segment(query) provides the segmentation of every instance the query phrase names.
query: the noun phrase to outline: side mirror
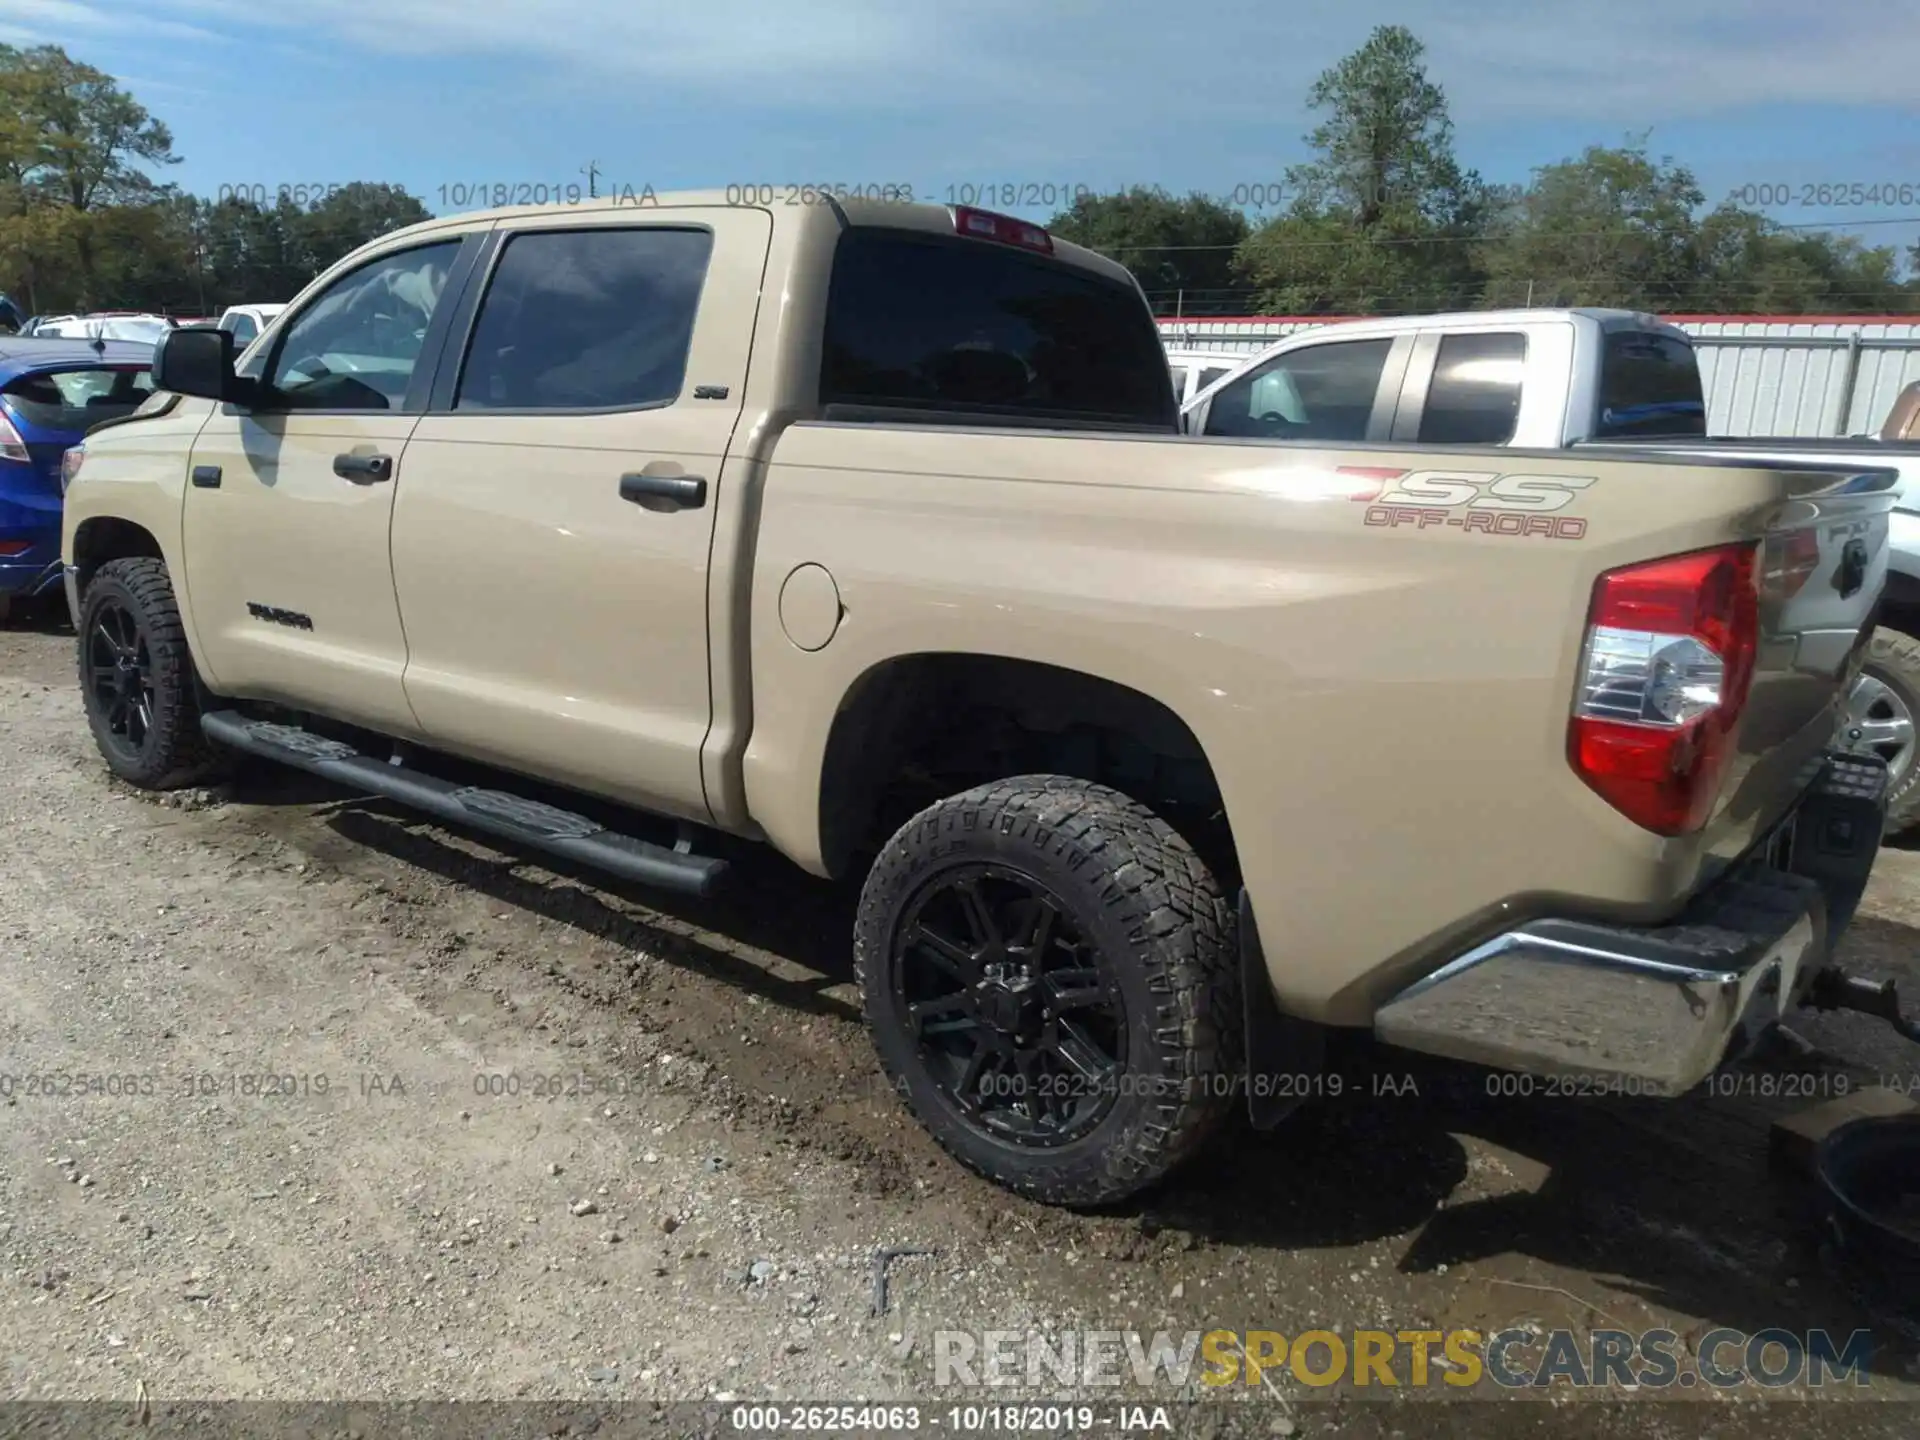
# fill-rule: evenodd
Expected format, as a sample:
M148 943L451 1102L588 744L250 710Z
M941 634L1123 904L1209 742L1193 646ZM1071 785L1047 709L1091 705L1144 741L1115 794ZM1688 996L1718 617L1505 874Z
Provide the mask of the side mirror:
M156 345L152 371L155 389L224 402L243 400L248 386L234 374L235 350L233 334L213 326L191 326L172 329L163 334Z

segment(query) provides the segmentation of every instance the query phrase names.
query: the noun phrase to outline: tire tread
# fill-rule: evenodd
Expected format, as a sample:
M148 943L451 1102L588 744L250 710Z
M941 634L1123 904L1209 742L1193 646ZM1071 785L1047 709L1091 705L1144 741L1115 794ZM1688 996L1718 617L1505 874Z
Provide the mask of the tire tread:
M88 598L103 584L118 585L138 608L153 666L157 747L135 768L118 761L103 743L100 747L115 775L152 791L174 789L205 782L220 770L223 758L200 728L200 684L165 561L149 557L131 557L106 562L93 574L87 588ZM83 598L82 627L76 643L83 687L85 683L88 606Z
M1001 1147L977 1141L945 1115L920 1115L934 1136L955 1158L990 1179L1044 1202L1073 1205L1110 1203L1148 1187L1193 1157L1216 1134L1237 1090L1217 1080L1236 1075L1242 1050L1236 915L1211 872L1185 839L1148 807L1109 787L1071 777L1026 775L995 781L939 801L909 821L884 848L865 886L855 948L856 976L864 996L889 983L887 950L878 898L894 894L931 858L971 834L990 829L1049 853L1083 881L1085 894L1120 922L1132 949L1120 962L1142 966L1147 990L1155 999L1153 1072L1160 1078L1191 1082L1172 1094L1145 1098L1137 1119L1095 1155L1068 1153L1057 1163L996 1164ZM910 1101L907 1079L882 1048L881 1060L897 1092Z

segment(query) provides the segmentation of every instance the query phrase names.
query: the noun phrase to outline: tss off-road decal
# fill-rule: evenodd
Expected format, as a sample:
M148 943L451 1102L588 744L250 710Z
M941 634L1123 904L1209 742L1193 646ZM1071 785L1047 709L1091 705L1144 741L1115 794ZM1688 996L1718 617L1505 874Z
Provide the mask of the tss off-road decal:
M1364 482L1356 487L1350 498L1366 504L1365 525L1379 527L1445 527L1505 537L1534 537L1578 540L1586 534L1587 520L1561 514L1595 478L1450 470L1410 470L1369 467L1340 467L1340 473Z

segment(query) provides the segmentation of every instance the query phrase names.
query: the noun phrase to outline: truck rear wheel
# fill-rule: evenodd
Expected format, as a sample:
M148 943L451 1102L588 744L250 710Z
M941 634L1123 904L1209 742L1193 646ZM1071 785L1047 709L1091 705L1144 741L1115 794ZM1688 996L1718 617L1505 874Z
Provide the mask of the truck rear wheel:
M144 557L108 561L94 574L83 596L77 639L79 678L87 716L97 747L115 775L144 789L165 790L206 781L219 769L219 756L200 728L199 683L164 562Z
M856 926L855 963L879 1059L898 1092L939 1143L969 1169L1049 1204L1094 1205L1118 1201L1156 1182L1200 1149L1237 1097L1241 1014L1232 911L1213 876L1184 839L1146 807L1107 787L1058 776L1022 776L978 787L935 804L909 821L885 845L864 886Z
M1881 625L1874 632L1861 673L1850 693L1838 740L1843 748L1880 757L1887 763L1889 788L1885 834L1893 836L1920 824L1920 735L1916 735L1916 717L1920 717L1920 639Z

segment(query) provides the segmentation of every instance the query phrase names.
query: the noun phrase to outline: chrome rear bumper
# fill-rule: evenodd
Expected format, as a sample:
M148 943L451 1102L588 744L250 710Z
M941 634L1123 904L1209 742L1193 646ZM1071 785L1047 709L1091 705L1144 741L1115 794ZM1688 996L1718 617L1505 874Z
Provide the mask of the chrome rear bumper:
M1529 1073L1594 1077L1642 1094L1674 1095L1692 1088L1797 1006L1852 918L1879 847L1885 810L1886 772L1877 761L1835 756L1794 813L1784 869L1756 861L1701 895L1673 925L1641 928L1542 918L1488 941L1400 993L1375 1015L1374 1034L1386 1043L1431 1054Z

